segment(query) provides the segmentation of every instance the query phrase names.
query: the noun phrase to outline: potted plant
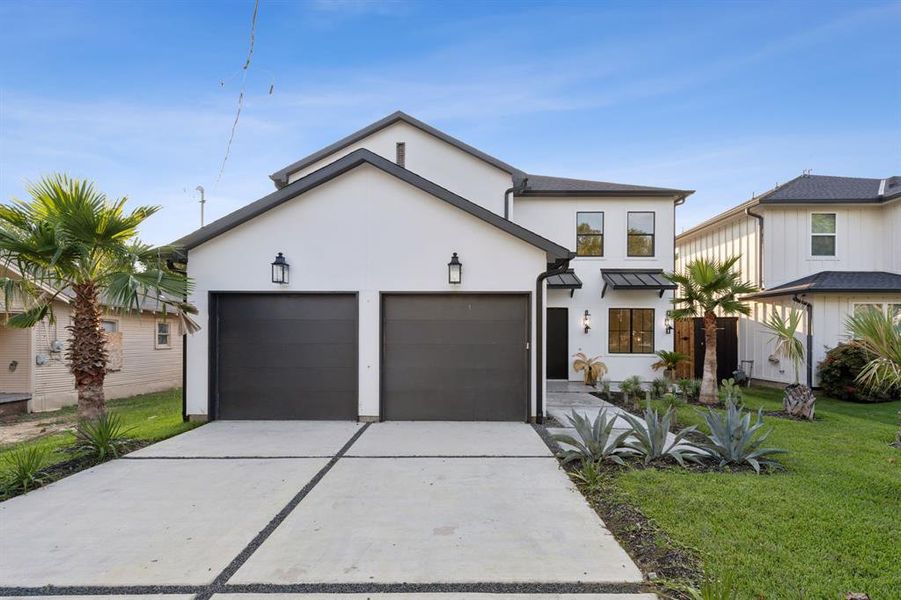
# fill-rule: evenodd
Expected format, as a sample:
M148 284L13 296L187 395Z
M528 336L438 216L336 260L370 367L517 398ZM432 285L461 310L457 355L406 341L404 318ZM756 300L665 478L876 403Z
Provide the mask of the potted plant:
M810 420L814 419L815 403L815 398L811 389L799 381L800 367L805 355L804 345L796 336L802 317L802 313L793 309L786 320L778 312L774 312L764 325L772 334L772 340L776 343L774 355L788 360L793 364L795 377L794 382L785 388L783 399L784 411L793 416Z
M675 376L678 365L689 360L689 356L681 352L675 351L660 350L655 353L659 360L650 366L655 370L663 370L664 376L671 382L675 383Z
M599 378L605 375L608 370L607 366L597 357L590 358L585 354L581 352L574 355L573 369L577 372L583 372L584 381L585 385L594 386Z

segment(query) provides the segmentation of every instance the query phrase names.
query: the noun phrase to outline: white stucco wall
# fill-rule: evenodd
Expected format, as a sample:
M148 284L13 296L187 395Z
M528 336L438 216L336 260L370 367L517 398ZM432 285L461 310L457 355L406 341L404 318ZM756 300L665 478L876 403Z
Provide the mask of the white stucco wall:
M455 193L500 215L504 214L504 191L513 185L511 175L419 129L403 122L397 122L302 169L290 174L288 179L290 183L329 164L358 149L365 148L393 162L396 158L396 142L404 142L406 146L405 168Z
M571 355L580 352L599 357L609 368L607 377L615 383L636 374L646 381L662 376L650 367L658 359L652 354L610 354L608 346L609 308L653 308L655 312L655 350L673 350L674 333L667 334L665 328L665 314L671 307L672 292L665 292L662 298L654 291L618 291L610 289L601 297L602 286L601 269L661 269L668 272L673 270L673 243L674 207L672 198L594 198L524 197L515 199L513 216L516 222L568 248L576 248L576 213L582 211L604 211L604 257L577 257L571 261L571 266L584 285L571 296L568 290L548 290L547 307L567 308L569 319L569 380L582 380L582 375L573 371ZM631 211L653 211L655 215L655 257L628 257L626 250L626 214ZM583 332L582 319L586 308L592 316L592 326L588 333Z
M206 414L208 402L208 292L213 291L346 291L359 293L359 415L366 417L379 415L380 292L403 291L485 292L498 291L532 293L533 315L531 348L535 348L534 297L535 278L547 267L545 252L371 166L365 164L189 251L188 273L197 285L190 299L199 309L198 320L205 328L188 338L187 367L188 414ZM271 284L269 265L278 251L284 253L290 265L290 285ZM447 283L447 263L452 253L457 251L463 264L463 284L455 287ZM534 412L535 401L534 352L532 352L531 400Z

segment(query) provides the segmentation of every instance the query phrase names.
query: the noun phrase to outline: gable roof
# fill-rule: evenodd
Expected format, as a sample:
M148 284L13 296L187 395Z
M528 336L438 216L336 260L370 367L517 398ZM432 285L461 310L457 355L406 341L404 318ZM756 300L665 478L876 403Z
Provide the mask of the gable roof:
M795 294L852 292L857 293L901 293L901 274L882 271L822 271L745 297L750 298L763 298Z
M688 197L694 190L685 190L606 182L529 174L524 174L517 182L520 186L524 181L525 187L515 195L520 196L602 196L606 195L625 196L675 196Z
M329 155L363 139L397 122L403 122L421 130L501 170L511 174L522 173L518 169L459 140L401 111L397 111L373 123L281 169L270 175L277 187L281 188L288 184L289 175L310 165Z
M189 250L248 221L273 208L341 175L363 164L369 164L414 186L534 246L544 250L552 260L572 258L574 254L570 250L512 222L432 182L405 169L367 149L358 149L328 165L218 220L174 242L173 246L181 250Z

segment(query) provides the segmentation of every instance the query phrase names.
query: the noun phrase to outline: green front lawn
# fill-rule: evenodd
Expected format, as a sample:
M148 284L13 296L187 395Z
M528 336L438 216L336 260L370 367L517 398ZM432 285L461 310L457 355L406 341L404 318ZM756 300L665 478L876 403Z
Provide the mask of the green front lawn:
M791 453L775 457L785 465L785 470L771 475L708 473L671 469L626 470L617 476L617 485L628 499L678 542L697 550L708 576L722 578L731 573L742 598L844 598L847 592L867 592L873 600L898 596L901 585L901 451L889 446L897 429L897 413L901 408L901 401L878 404L855 404L819 397L814 422L801 422L765 416L766 425L773 429L768 445L788 449ZM781 390L752 389L745 396L747 407L781 410ZM679 408L679 425L700 424L702 420L693 406Z
M138 440L157 441L183 432L195 427L197 423L182 422L182 405L180 388L167 391L141 395L108 402L109 410L118 415L122 420L124 427L129 428L128 436ZM48 466L69 460L74 456L64 450L74 443L75 437L70 431L47 435L23 442L0 447L0 481L5 477L7 465L4 459L9 453L22 448L41 446L51 450ZM26 416L25 419L45 419L49 420L68 419L75 421L75 411L74 406L51 413L42 413Z

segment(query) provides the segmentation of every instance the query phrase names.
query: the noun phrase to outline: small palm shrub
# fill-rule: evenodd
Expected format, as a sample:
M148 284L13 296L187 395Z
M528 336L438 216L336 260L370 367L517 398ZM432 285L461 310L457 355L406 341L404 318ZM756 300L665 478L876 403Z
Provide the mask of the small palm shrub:
M650 389L653 399L659 399L670 390L670 382L665 378L656 378L650 382Z
M699 380L686 378L678 381L677 386L683 399L687 402L694 402L698 401L700 395L701 383Z
M590 357L580 352L572 356L574 357L573 368L575 372L583 372L584 384L594 386L598 379L606 374L608 370L606 364L600 361L599 357Z
M26 492L43 484L43 480L40 475L41 470L47 462L49 452L46 447L30 447L11 452L4 459L7 473L2 483L2 487L5 492L15 492L19 491Z
M901 396L901 388L894 390L875 390L868 388L857 381L859 375L870 360L866 350L855 344L844 343L836 346L828 351L824 360L819 363L818 367L820 379L820 384L825 394L837 399L854 402L877 402L888 401Z
M624 395L623 400L626 401L632 400L634 406L638 407L644 391L641 380L639 376L632 376L624 379L620 384L620 390Z
M759 433L763 425L762 409L759 410L753 424L751 420L751 413L729 402L724 412L720 413L708 409L704 417L710 432L705 441L698 445L715 459L719 459L719 466L748 464L759 474L761 466L778 466L775 462L768 459L772 455L787 452L781 449L762 447L770 432Z
M609 379L604 378L597 380L596 386L597 392L604 398L609 400L611 391L611 383Z
M621 457L626 451L624 439L630 432L623 432L614 436L613 429L616 417L608 419L606 409L600 411L593 422L586 417L574 410L566 417L576 432L578 439L566 434L556 434L551 437L556 441L565 443L573 448L563 450L559 455L563 462L567 463L579 460L583 463L592 462L609 461L619 464L624 464Z
M699 452L691 447L684 446L683 442L687 435L697 430L694 426L684 428L674 435L672 441L667 439L674 416L674 409L668 409L661 417L654 408L649 408L644 411L643 420L625 412L621 415L630 425L629 436L625 444L631 453L641 458L645 465L655 461L667 458L672 458L683 467L686 460L700 462ZM683 447L677 448L681 443Z
M112 458L117 458L131 439L126 434L134 428L124 428L121 420L116 414L106 413L97 419L80 421L75 432L77 450L85 452L97 460L102 461Z
M682 352L674 351L660 350L655 353L659 360L650 366L656 371L663 369L665 377L671 380L674 378L675 372L680 364L689 360L690 356Z
M734 378L722 379L719 390L718 395L722 403L727 404L731 402L737 405L742 405L742 395L741 386L737 384Z

